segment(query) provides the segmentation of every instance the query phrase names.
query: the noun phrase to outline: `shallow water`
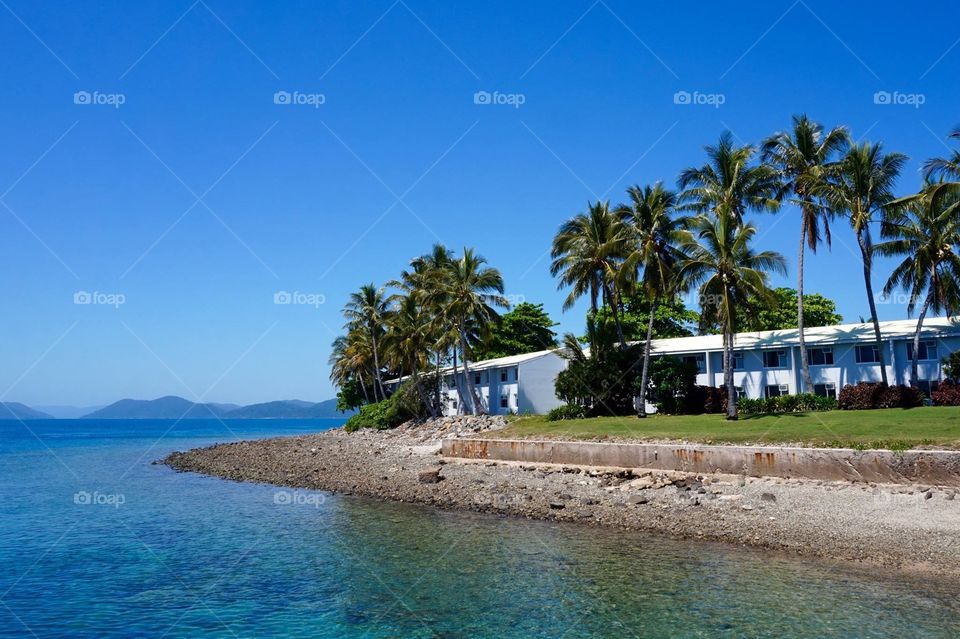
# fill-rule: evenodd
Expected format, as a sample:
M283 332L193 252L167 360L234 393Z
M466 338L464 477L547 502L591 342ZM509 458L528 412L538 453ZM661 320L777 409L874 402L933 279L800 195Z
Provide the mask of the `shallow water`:
M0 636L103 636L504 637L960 637L960 605L954 592L918 588L915 584L864 572L717 545L680 542L636 533L436 511L428 508L226 481L173 471L150 463L170 452L221 441L318 431L338 422L249 421L137 422L58 421L54 422L0 422Z

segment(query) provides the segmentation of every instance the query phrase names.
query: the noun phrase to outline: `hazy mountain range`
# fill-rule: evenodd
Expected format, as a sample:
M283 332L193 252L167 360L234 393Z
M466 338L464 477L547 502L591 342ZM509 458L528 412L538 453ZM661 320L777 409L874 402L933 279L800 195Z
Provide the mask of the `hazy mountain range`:
M18 419L25 420L67 418L94 419L318 419L346 417L353 413L341 413L336 410L336 399L316 403L299 400L282 400L244 406L233 404L209 403L196 403L178 396L167 396L152 400L123 399L104 407L49 406L34 408L15 402L0 403L0 419Z

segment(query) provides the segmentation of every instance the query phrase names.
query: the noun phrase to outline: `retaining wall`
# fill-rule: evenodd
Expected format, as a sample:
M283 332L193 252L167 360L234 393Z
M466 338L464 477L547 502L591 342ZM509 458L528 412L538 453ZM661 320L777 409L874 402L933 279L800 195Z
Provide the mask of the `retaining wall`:
M442 441L442 454L446 457L576 465L671 470L701 473L720 473L851 481L897 483L926 483L942 485L960 485L960 451L916 451L894 452L877 450L829 449L786 447L694 445L483 439L447 439Z

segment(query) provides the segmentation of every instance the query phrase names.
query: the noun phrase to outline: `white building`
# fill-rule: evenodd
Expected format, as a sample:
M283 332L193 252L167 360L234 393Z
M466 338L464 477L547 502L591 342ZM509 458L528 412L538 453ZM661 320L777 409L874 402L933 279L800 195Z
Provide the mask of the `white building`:
M833 396L845 385L862 381L875 382L882 380L872 322L807 328L804 335L814 388L803 388L797 329L739 333L735 337L734 384L740 397L757 398L804 392ZM941 360L960 347L960 322L947 318L931 318L924 321L918 363L918 387L929 393L944 379ZM721 335L652 340L651 354L675 356L695 364L698 370L697 384L719 387L723 385L723 348ZM911 384L912 343L917 320L880 321L883 357L889 384Z

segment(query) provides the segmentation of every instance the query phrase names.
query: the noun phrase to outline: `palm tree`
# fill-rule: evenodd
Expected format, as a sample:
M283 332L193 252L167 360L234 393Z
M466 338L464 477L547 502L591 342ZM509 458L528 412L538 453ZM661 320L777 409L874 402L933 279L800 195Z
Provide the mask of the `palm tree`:
M464 248L462 256L449 264L449 272L443 284L442 294L445 305L443 315L456 332L466 381L468 387L474 414L483 414L484 408L469 369L472 348L478 338L486 335L491 325L500 319L495 307L507 308L510 303L503 297L504 287L502 276L497 269L486 266L486 260L469 248Z
M361 328L366 331L370 338L372 351L374 370L374 394L376 398L379 389L379 399L386 399L382 380L379 342L385 330L386 321L389 313L388 305L383 289L377 289L373 283L361 287L359 291L352 293L343 311L344 315L348 321L347 328Z
M929 180L934 179L947 179L960 180L960 151L956 150L951 153L950 158L931 158L924 163L923 169L925 178ZM951 132L948 137L953 139L960 140L960 126Z
M801 226L798 256L797 289L798 339L804 389L809 393L813 388L804 336L804 310L803 303L804 281L804 257L806 245L815 254L821 238L820 230L822 225L824 238L829 249L831 242L829 223L830 209L821 205L814 194L827 175L837 167L832 157L849 144L849 136L845 127L837 127L825 133L821 124L811 121L806 115L794 116L792 130L779 132L766 139L762 146L762 159L776 170L780 184L780 200L788 194L793 196L792 203L800 208Z
M420 376L421 371L430 365L429 355L430 319L416 294L399 295L393 299L394 308L388 319L388 330L383 339L383 348L388 359L400 372L408 372L421 402L428 410L432 418L437 416L435 402L425 392Z
M882 383L888 383L882 347L882 341L872 284L872 243L870 227L875 215L893 200L893 189L900 172L907 159L904 155L897 153L884 154L881 144L864 143L850 147L840 162L837 172L816 189L836 213L846 215L856 236L862 259L864 281L874 330Z
M561 225L553 240L551 252L552 261L550 269L551 275L559 277L558 289L571 288L563 306L563 310L570 309L581 296L590 295L590 313L597 314L599 297L611 309L615 320L621 345L625 343L619 311L619 289L616 285L620 261L627 245L628 235L626 227L618 215L612 212L607 202L588 203L588 211L577 215Z
M724 381L727 391L727 419L737 419L736 398L733 374L733 342L738 310L751 298L763 299L769 296L768 272L786 273L785 260L779 253L768 251L755 252L749 245L758 230L751 224L739 224L733 215L714 216L699 216L689 223L689 230L682 232L680 244L686 255L679 270L679 276L689 287L698 287L703 324L719 323L723 332L724 355L723 359Z
M960 308L960 256L954 250L960 243L960 194L955 190L947 192L945 196L938 196L937 192L941 184L928 182L920 193L893 202L888 206L881 227L881 235L886 241L873 247L876 254L889 257L903 257L890 276L884 288L884 294L888 295L897 287L909 292L908 315L912 315L919 301L921 305L913 341L911 372L911 385L918 385L918 353L923 322L928 310L953 316Z
M757 149L749 145L736 147L729 132L723 132L717 145L706 147L708 162L700 168L689 168L681 172L678 183L683 191L680 196L683 209L703 213L712 212L716 217L730 216L735 224L739 224L747 211L776 211L779 205L776 195L778 182L776 173L771 167L764 165L749 166Z
M369 337L365 331L354 329L344 336L339 336L334 340L329 361L331 368L330 378L336 386L343 388L349 380L356 379L360 386L366 402L371 402L367 391L369 384L367 376L372 380L373 374L372 350Z
M646 395L648 380L651 343L656 309L660 301L676 293L676 270L682 256L678 247L681 230L686 221L673 215L677 202L677 195L658 182L652 187L631 186L627 192L631 203L621 205L617 211L632 233L629 246L620 271L622 281L621 288L638 285L650 304L642 370L638 416L646 417Z

